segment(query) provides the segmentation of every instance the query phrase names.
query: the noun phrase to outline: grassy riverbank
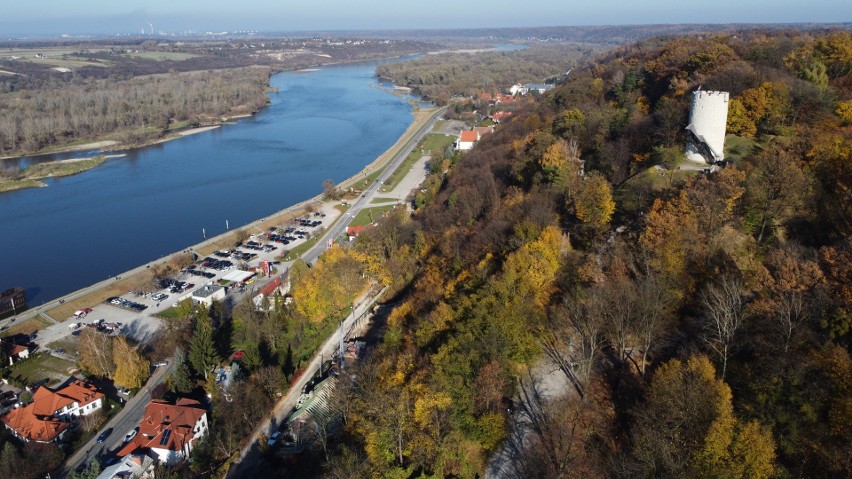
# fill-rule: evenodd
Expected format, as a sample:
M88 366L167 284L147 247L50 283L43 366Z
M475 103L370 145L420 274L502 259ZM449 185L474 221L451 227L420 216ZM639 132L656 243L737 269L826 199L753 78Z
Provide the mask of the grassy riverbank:
M96 157L82 159L55 161L36 164L26 168L17 173L13 177L0 180L0 192L17 190L25 188L46 186L46 184L40 180L47 178L69 176L83 172L95 167L106 161L110 157L101 155Z

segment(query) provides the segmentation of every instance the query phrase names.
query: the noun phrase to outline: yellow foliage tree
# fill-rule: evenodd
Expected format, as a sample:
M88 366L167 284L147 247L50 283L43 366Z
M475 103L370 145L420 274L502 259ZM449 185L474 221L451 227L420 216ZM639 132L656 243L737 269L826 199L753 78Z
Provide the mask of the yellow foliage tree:
M612 196L611 186L603 176L595 172L589 175L579 186L574 202L575 213L578 218L585 223L599 229L606 227L609 223L615 210L615 203Z
M132 389L141 387L148 379L150 372L150 364L123 336L113 337L113 344L115 364L115 368L114 381L116 385Z
M699 239L698 221L694 210L686 192L682 191L679 196L667 201L656 199L646 218L646 226L640 238L640 245L651 254L651 266L668 278L677 280L683 277L689 256Z
M365 274L366 255L347 249L336 247L325 252L315 266L300 276L297 283L293 287L293 296L296 310L310 321L314 323L318 323L331 316L342 312L347 309L368 284Z
M554 288L554 283L559 266L561 235L557 227L549 226L544 229L536 240L523 245L519 249L508 256L504 264L503 275L497 282L510 294L524 298L530 298L536 307L544 308L549 301Z

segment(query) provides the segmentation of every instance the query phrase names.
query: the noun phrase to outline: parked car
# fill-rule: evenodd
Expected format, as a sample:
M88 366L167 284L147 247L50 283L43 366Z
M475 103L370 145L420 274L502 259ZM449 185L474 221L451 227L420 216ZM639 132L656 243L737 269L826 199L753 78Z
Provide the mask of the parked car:
M106 439L106 438L110 436L113 431L113 428L109 428L101 433L98 437L97 439L97 443L103 443Z
M268 441L268 446L274 446L278 439L281 435L281 431L276 431L276 432L272 434Z
M137 435L139 427L136 427L128 432L125 436L124 439L124 443L128 443L129 442Z
M152 364L153 367L157 367L166 366L168 363L168 361L164 360L160 360L162 361L158 361Z

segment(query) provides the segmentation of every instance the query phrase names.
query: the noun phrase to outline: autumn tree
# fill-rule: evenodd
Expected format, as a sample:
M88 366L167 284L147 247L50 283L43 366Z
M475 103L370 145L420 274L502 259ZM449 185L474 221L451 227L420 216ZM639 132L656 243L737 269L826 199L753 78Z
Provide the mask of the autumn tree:
M694 356L685 363L679 360L672 360L661 366L652 379L645 404L636 411L638 418L633 434L633 455L637 461L637 472L646 477L734 477L769 478L774 472L775 446L770 432L755 422L742 423L734 416L730 387L717 377L711 362L704 356Z
M122 386L132 390L141 387L147 380L150 374L150 363L122 336L118 336L113 339L113 346L115 365L114 381L117 386Z
M679 195L667 201L659 199L655 200L645 219L645 227L639 239L639 243L648 255L650 267L665 280L680 284L688 290L692 285L684 284L685 275L687 266L693 258L696 249L700 247L700 235L697 216L694 208L685 191L682 191Z
M802 216L807 211L810 187L808 178L802 170L800 162L791 151L774 147L766 150L757 156L755 168L750 172L746 181L746 193L744 199L745 208L744 223L755 235L758 242L762 242L767 234L784 225L786 221L795 216Z
M216 350L214 342L212 325L206 307L202 305L196 310L195 325L189 351L188 357L189 361L196 373L203 375L204 379L206 380L213 367L219 363L220 359Z
M615 210L615 203L612 196L612 190L610 185L604 177L597 172L593 172L586 177L579 185L576 196L574 200L574 211L578 219L596 229L601 230L606 227L609 223Z
M112 337L99 332L94 328L85 328L79 337L78 354L78 359L81 367L92 374L103 377L112 378L115 368Z

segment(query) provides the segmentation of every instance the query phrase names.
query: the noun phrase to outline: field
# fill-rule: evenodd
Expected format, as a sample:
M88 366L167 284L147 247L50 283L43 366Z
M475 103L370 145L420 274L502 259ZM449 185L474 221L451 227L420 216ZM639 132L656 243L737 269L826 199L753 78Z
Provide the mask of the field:
M759 147L758 143L753 139L732 135L727 135L725 141L725 156L738 160L751 153L754 149Z
M429 133L405 159L395 171L390 175L388 179L380 190L381 192L391 191L407 174L416 161L420 159L423 155L427 155L433 151L442 151L448 146L452 144L456 137L441 134Z
M37 315L29 319L22 321L16 323L0 335L4 337L11 336L18 334L24 334L28 335L52 324L50 321L38 315Z
M144 51L136 52L124 54L124 56L139 58L141 58L158 61L180 61L197 57L198 55L188 53L176 52L166 52Z
M49 383L59 382L70 376L71 371L76 369L76 364L72 362L46 354L38 353L29 358L17 363L10 368L10 376L18 378L29 385L48 378Z
M351 222L351 226L359 226L371 224L382 216L382 214L394 208L396 205L385 205L376 207L362 209L355 218Z

